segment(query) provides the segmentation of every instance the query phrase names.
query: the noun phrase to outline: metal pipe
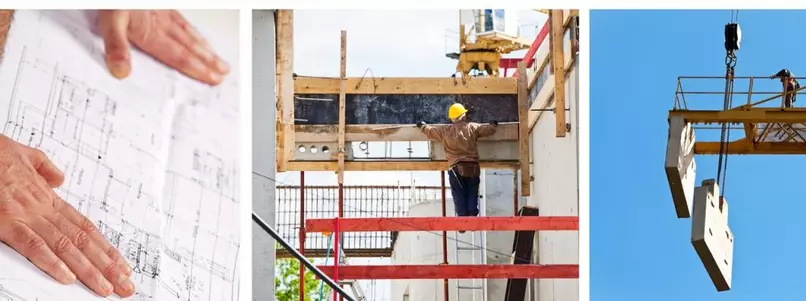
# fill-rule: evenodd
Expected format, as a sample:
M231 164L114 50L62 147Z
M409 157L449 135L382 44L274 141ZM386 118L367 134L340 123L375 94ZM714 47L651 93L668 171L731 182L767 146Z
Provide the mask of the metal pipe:
M339 219L344 217L344 190L343 183L339 183L338 192L338 217L336 220L335 228L336 246L339 249L337 254L341 253L341 246L339 243L341 236L339 229ZM336 280L338 280L338 267L339 257L336 257L337 261L334 271L334 275L336 276ZM342 295L341 301L345 300ZM344 173L343 170L338 172Z
M305 190L304 171L300 171L300 219L299 242L299 248L300 254L304 255L306 235L305 228ZM305 266L300 264L299 287L299 301L305 301Z
M718 92L696 91L690 91L688 92L676 92L679 94L703 95L723 95L727 93L725 92ZM730 94L737 95L749 95L753 94L764 95L778 95L782 93L780 92L755 92L749 91L745 92L741 91L737 92L735 91ZM806 94L806 92L802 92L800 93L795 93L798 94Z
M339 279L338 270L340 262L340 251L339 223L339 219L338 217L334 219L334 234L333 232L334 238L334 270L333 268L334 281L338 283ZM338 295L334 290L334 296L333 301L337 300ZM339 284L339 285L342 289L344 287Z
M724 79L727 77L723 76L680 76L677 78L682 79ZM765 79L770 79L770 76L734 76L731 78L738 79L760 79L758 78ZM791 78L800 79L806 79L806 77L793 77ZM776 78L772 78L772 79L776 79L777 77Z
M518 184L519 186L518 179L518 172L517 170L513 170L513 193L514 195L513 200L514 212L514 216L518 216L519 207Z
M445 175L445 171L440 171L441 179L441 197L442 201L441 208L443 217L447 216L446 202L447 202L446 192ZM447 240L447 231L442 231L442 242L443 264L448 266ZM444 300L447 301L449 300L449 279L443 279Z
M351 297L337 284L309 261L286 241L282 239L282 237L263 220L253 212L252 215L252 220L275 240L293 256L298 260L318 277L324 281L327 285L350 301L357 301Z

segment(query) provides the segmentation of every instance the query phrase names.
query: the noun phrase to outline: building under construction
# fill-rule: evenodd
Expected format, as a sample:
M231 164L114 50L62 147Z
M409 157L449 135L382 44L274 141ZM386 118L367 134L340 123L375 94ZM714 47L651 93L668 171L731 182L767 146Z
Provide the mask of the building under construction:
M260 45L273 48L273 61L255 58L253 72L275 72L262 78L255 76L253 83L273 77L272 87L276 101L276 124L276 161L276 172L299 172L298 185L277 184L277 188L263 195L277 201L270 205L255 199L255 213L266 219L294 249L310 260L331 258L318 268L337 283L356 288L348 297L372 301L359 289L366 280L390 280L389 296L378 300L579 300L578 174L578 15L576 10L536 10L548 17L533 40L519 37L509 10L480 9L460 12L459 51L445 55L457 62L454 76L441 78L350 77L346 74L348 33L342 30L340 56L340 77L329 78L294 73L294 11L255 12L253 32L255 57L262 52ZM470 121L484 123L494 120L500 123L495 135L478 140L482 172L480 190L480 217L455 217L446 175L447 164L441 144L429 140L413 125L421 120L434 125L447 123L447 107L457 102L471 108ZM432 173L437 183L402 182L358 185L345 180L345 174L362 171L387 171ZM275 260L265 252L271 249L276 257L291 257L292 250L273 250L258 228L254 234L253 259L261 268L252 267L254 283L273 283L264 263ZM426 144L426 156L360 156L374 144L395 142ZM336 175L330 185L306 185L306 172L329 171ZM387 265L356 264L354 258L386 258ZM267 183L275 178L273 170L253 176ZM253 288L257 301L272 291L267 288ZM525 50L523 57L505 58L505 54ZM262 100L255 89L255 109Z

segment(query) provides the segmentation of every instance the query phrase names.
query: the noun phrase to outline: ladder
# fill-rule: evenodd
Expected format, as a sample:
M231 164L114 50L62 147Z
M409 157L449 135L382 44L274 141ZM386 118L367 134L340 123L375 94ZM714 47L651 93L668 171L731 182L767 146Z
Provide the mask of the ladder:
M486 264L487 260L486 251L486 231L470 231L463 233L456 232L455 259L456 264L474 264L472 265ZM456 292L457 300L464 301L487 301L487 282L483 279L456 279ZM486 208L484 199L480 193L479 200L479 216L486 216ZM462 263L467 259L468 253L471 261L470 263Z
M367 301L363 291L358 281L354 280L340 280L339 283L343 285L349 285L351 288L353 297L358 301ZM339 265L343 266L349 265L346 257L344 254L344 250L340 246L339 259Z

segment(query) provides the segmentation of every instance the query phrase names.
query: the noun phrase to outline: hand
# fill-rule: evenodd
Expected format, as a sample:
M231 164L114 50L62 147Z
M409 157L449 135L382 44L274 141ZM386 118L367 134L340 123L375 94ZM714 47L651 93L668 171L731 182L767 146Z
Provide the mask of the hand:
M207 42L184 18L181 14L174 10L101 10L98 16L98 25L105 44L105 59L110 72L117 78L123 79L131 73L130 49L129 41L154 58L194 79L213 85L217 85L223 81L223 76L229 72L229 67L215 55Z
M498 122L494 120L493 120L489 122L491 123L490 124L494 126L498 126Z
M421 128L425 126L427 124L423 121L418 122L416 125L418 128Z
M123 297L131 296L135 290L129 278L131 270L119 253L104 239L92 222L55 194L52 188L61 185L64 179L62 172L47 158L43 152L20 144L0 134L0 208L0 241L13 248L44 272L63 284L72 284L77 278L94 292L105 297L115 293Z

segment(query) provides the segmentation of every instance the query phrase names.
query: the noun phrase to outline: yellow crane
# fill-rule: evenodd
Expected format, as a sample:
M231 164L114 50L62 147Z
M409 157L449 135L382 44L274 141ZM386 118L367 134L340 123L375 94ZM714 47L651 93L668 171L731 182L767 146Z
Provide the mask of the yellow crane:
M485 71L488 76L499 77L500 62L502 55L516 51L530 48L532 41L505 33L505 16L513 11L498 9L479 9L464 12L464 14L472 13L473 22L469 30L467 29L460 12L459 39L459 53L449 53L447 57L458 60L456 72L461 73L463 83L468 80L472 71Z

